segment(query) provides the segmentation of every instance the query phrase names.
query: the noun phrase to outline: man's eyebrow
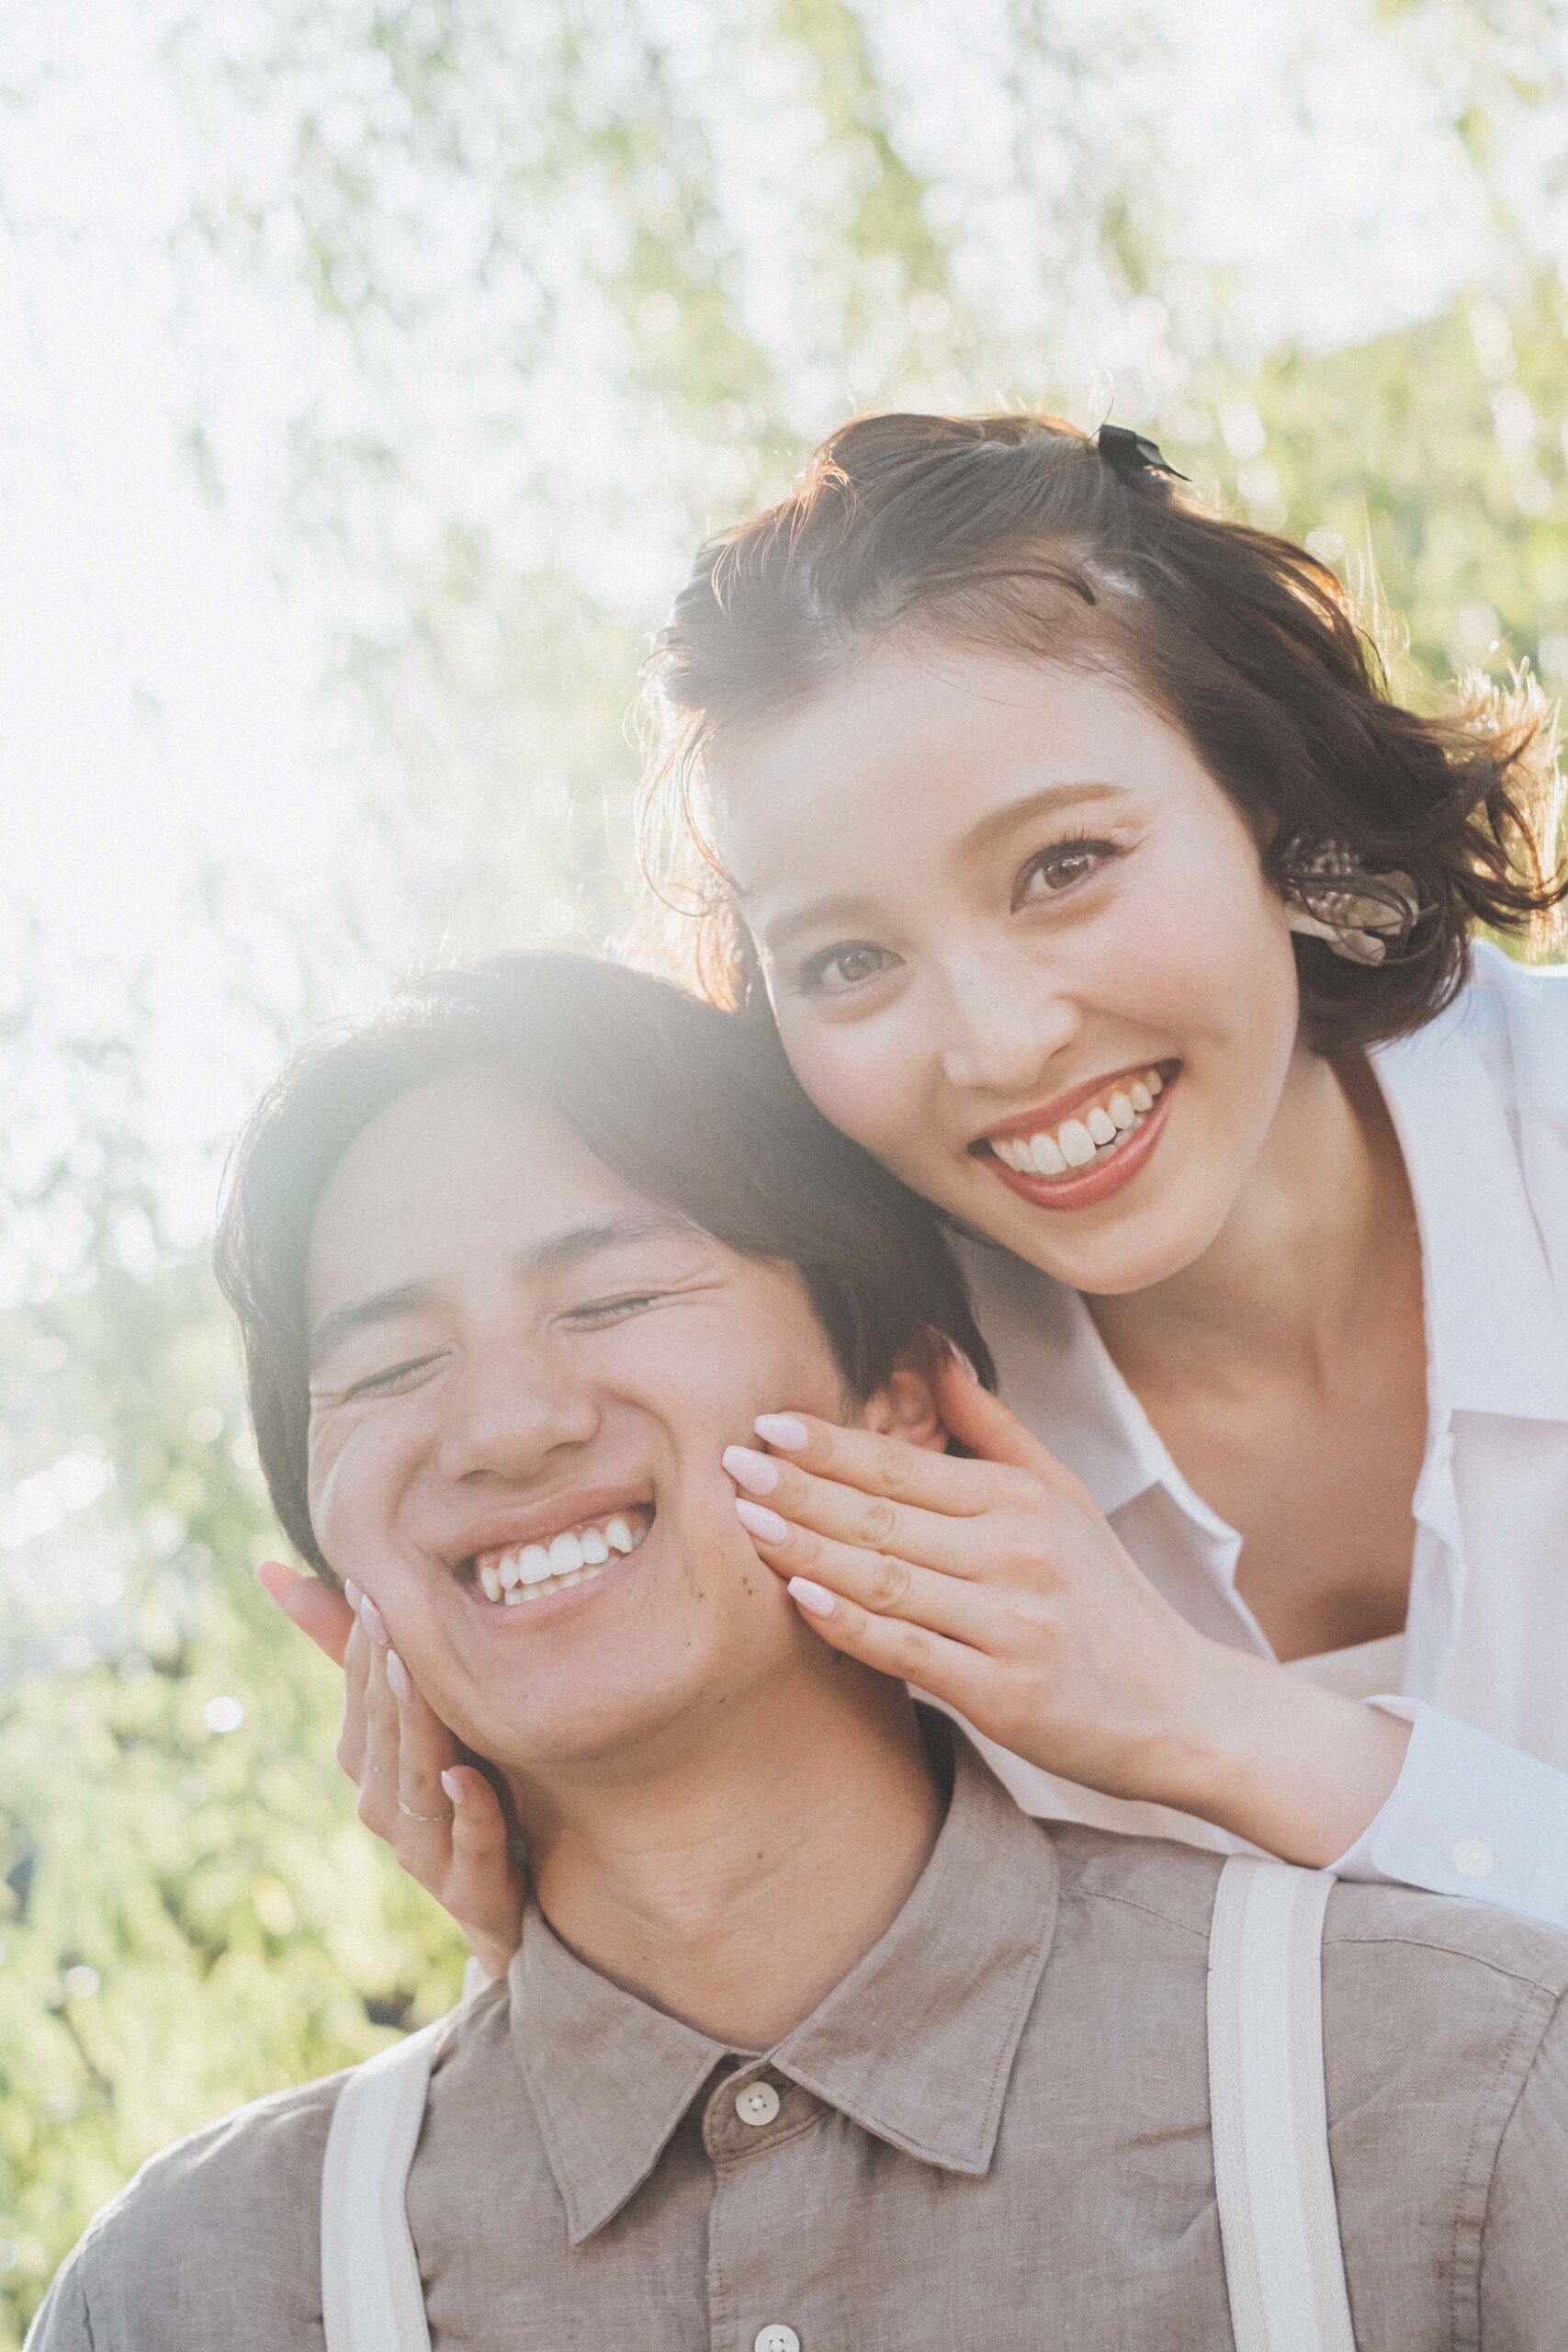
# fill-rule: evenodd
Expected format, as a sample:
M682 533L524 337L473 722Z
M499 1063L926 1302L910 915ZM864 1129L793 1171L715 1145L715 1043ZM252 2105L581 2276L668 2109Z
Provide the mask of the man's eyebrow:
M590 1220L560 1230L513 1257L513 1277L524 1280L563 1270L614 1246L648 1239L702 1238L701 1228L673 1211L619 1215ZM310 1330L308 1359L313 1371L346 1340L360 1332L439 1303L439 1286L430 1282L412 1281L359 1295L326 1309Z
M967 857L985 851L997 839L1030 819L1048 816L1062 808L1124 797L1128 787L1106 781L1075 780L1054 783L1010 802L984 815L958 843L958 854ZM792 910L775 923L762 925L761 935L771 952L778 954L802 933L839 920L852 920L862 911L863 901L844 894L832 894ZM744 908L748 893L737 892L737 902Z
M360 1332L435 1303L435 1285L412 1281L355 1297L325 1310L310 1332L308 1350L310 1367L313 1371L328 1359L344 1341Z

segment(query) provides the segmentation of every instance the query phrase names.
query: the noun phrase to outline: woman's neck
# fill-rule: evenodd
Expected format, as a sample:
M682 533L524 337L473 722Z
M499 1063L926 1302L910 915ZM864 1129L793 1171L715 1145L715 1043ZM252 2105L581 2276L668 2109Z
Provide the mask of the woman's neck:
M535 1893L554 1930L590 1965L649 2002L730 2046L765 2050L801 2022L893 1923L929 1858L941 1822L942 1797L904 1690L842 1661L714 1713L660 1768L635 1761L624 1778L518 1790L521 1813L529 1822Z
M1412 1250L1419 1268L1414 1207L1397 1137L1373 1074L1364 1059L1337 1066L1303 1050L1298 1052L1258 1165L1221 1234L1199 1260L1166 1282L1124 1296L1091 1297L1086 1302L1115 1363L1138 1392L1202 1381L1209 1370L1229 1385L1250 1361L1293 1364L1302 1379L1324 1386L1391 1284L1407 1290Z

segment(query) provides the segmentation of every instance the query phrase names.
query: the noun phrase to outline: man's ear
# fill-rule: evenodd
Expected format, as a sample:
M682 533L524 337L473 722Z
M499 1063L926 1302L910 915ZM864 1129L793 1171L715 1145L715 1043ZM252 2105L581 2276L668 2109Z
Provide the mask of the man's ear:
M883 1387L865 1403L861 1418L863 1426L879 1433L889 1434L933 1451L945 1451L951 1441L938 1408L934 1385L928 1371L905 1362L897 1366Z

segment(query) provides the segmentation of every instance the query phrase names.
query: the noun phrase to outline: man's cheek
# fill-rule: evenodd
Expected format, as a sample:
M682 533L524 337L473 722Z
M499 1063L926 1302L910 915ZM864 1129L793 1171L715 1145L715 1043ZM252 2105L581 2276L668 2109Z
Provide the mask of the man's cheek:
M356 1442L355 1432L333 1433L312 1447L308 1481L308 1498L312 1527L322 1554L340 1574L352 1573L356 1561L380 1548L385 1536L385 1481L373 1447Z

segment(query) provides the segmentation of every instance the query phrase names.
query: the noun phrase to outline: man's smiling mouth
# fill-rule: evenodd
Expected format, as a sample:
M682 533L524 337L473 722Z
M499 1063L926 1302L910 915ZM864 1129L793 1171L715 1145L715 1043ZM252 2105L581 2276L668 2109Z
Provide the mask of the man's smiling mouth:
M655 1516L652 1503L633 1505L560 1529L546 1541L492 1546L474 1555L464 1566L463 1579L481 1591L488 1601L506 1607L525 1605L596 1578L609 1566L636 1550L645 1539Z

